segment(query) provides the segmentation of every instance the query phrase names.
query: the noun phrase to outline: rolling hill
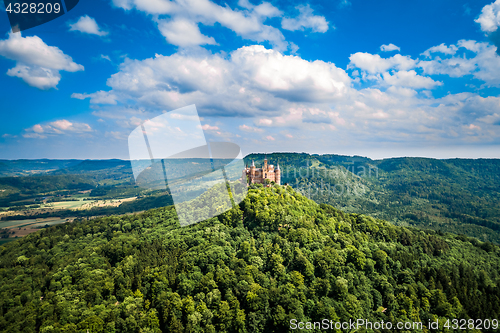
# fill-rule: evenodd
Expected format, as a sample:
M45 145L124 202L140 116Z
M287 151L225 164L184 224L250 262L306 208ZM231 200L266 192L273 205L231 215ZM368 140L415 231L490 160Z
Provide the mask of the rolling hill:
M188 227L180 227L173 206L160 208L137 215L102 218L51 227L0 247L0 332L24 332L240 332L287 332L292 322L320 322L325 318L335 323L361 319L392 324L416 322L424 325L403 332L427 332L428 323L438 321L440 331L454 319L499 318L500 312L500 247L468 237L397 226L365 215L345 213L327 204L317 204L294 191L291 187L277 186L266 188L254 185L240 205L217 217ZM488 330L481 326L481 332L496 332L490 319ZM393 332L387 329L374 332Z

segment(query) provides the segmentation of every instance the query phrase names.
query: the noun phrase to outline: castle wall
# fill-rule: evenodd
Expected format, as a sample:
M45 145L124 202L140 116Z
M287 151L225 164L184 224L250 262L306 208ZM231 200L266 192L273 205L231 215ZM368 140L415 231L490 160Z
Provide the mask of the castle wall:
M262 168L257 168L253 165L249 169L248 167L243 170L243 174L245 178L248 177L250 183L259 184L265 184L267 178L270 182L274 182L280 185L281 183L280 170L278 169L275 170L273 166L268 164L266 159Z

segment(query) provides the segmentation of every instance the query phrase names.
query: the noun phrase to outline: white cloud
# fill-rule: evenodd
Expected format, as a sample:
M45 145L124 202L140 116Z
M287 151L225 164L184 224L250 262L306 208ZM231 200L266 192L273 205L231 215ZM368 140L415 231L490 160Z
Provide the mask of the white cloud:
M256 127L248 126L244 124L242 125L240 125L239 128L241 131L250 132L263 132L263 129L258 128Z
M59 82L61 77L58 71L51 70L51 69L34 66L29 66L18 64L13 68L12 68L7 71L7 75L20 78L24 80L28 85L44 90L56 87Z
M347 93L351 80L345 71L332 64L317 60L312 62L303 59L297 56L287 56L273 50L266 49L262 46L256 45L240 48L232 53L231 60L240 70L245 79L252 85L257 88L271 93L278 97L292 101L319 100L333 100Z
M266 1L256 7L247 2L243 6L244 10L231 9L228 5L221 6L208 0L177 0L173 1L165 0L113 0L113 4L126 10L136 9L155 16L160 15L170 15L169 21L180 22L170 28L175 28L176 33L168 35L164 25L159 25L159 29L163 27L162 32L169 42L182 47L186 43L192 46L197 41L202 45L216 43L211 37L204 36L193 28L200 23L206 25L213 25L217 23L233 31L243 38L259 42L269 41L277 49L284 50L288 47L283 35L280 30L263 23L268 18L282 15L281 11ZM187 30L182 34L181 26L188 26ZM182 39L188 39L194 36L194 41L182 41Z
M396 51L394 50L400 51L400 47L397 46L391 43L387 45L385 44L384 44L380 46L380 50L385 52Z
M221 113L247 115L276 112L286 107L285 103L305 102L331 102L343 97L351 90L351 80L345 71L332 64L321 61L310 62L295 56L287 56L275 50L269 50L262 46L255 45L241 48L233 52L226 59L214 54L196 55L188 55L177 53L170 56L157 55L153 58L142 60L126 60L120 67L120 71L109 78L107 83L113 89L108 93L117 96L117 100L124 103L130 99L146 108L155 108L171 110L186 105L196 103L200 110L210 114ZM74 97L82 98L87 95L75 95Z
M437 57L427 61L419 61L418 66L424 70L424 73L432 75L437 74L441 74L448 75L452 77L461 77L467 75L472 75L477 79L484 81L487 86L500 86L500 76L497 74L500 73L500 56L496 53L497 49L495 46L485 42L477 42L473 40L460 40L456 45L452 45L448 48L456 49L456 52L450 57ZM471 57L467 57L466 50L475 54Z
M165 20L160 20L158 23L159 30L169 43L175 45L183 47L211 44L211 45L216 44L214 38L205 36L201 33L197 24L185 18L177 18L169 21Z
M443 84L442 82L434 81L433 79L419 75L413 70L408 71L397 71L392 75L387 72L383 74L384 82L391 86L398 86L407 87L415 89L432 89Z
M479 17L474 22L479 23L483 32L490 33L496 31L500 25L500 0L496 0L496 1L488 5L484 6Z
M39 133L43 133L44 131L44 130L41 125L37 124L38 125L34 125L32 128L34 132Z
M84 67L74 62L71 57L63 53L59 48L47 45L37 36L23 38L20 33L10 33L8 39L4 40L0 40L0 55L8 59L16 61L16 66L8 70L7 75L21 78L30 85L42 89L56 88L61 78L60 71L62 70L70 72L74 72L84 70Z
M215 126L212 126L208 124L204 124L206 125L201 126L202 129L208 131L216 131L220 130L219 127Z
M270 119L259 119L258 122L259 125L264 126L269 126L273 125L273 121Z
M287 30L294 31L299 30L310 29L314 32L319 32L323 33L327 31L329 27L325 17L313 14L313 9L308 5L300 5L295 8L299 11L299 15L295 18L282 18L282 28Z
M454 55L458 49L457 46L453 45L448 46L443 43L442 44L429 48L421 54L427 57L431 57L431 53L441 53L447 55Z
M84 100L82 99L90 98L90 103L95 104L107 104L116 105L117 103L117 96L111 93L103 91L100 91L90 94L73 93L70 97L78 99Z
M435 60L425 61L420 61L418 64L424 71L425 74L433 75L440 74L444 74L455 78L464 76L472 73L476 68L476 64L468 59L460 57L453 57L444 59L436 58Z
M410 59L412 58L408 56L404 56L397 54L389 58L382 58L377 54L373 54L367 53L359 52L350 56L350 63L347 68L358 68L371 74L382 73L392 68L395 68L399 70L407 70L415 68L416 64L416 60Z
M168 56L157 55L153 58L141 60L125 60L119 71L107 80L111 90L107 93L116 97L117 102L133 105L141 110L160 112L195 103L201 115L217 126L206 125L207 133L216 136L222 124L226 124L246 142L252 142L257 132L272 147L282 150L290 132L300 142L305 142L322 132L316 146L330 147L333 139L339 147L354 142L393 142L397 143L428 142L447 142L453 144L475 139L484 142L500 142L500 131L498 131L500 98L485 99L473 93L449 95L442 98L433 98L430 90L443 83L423 75L420 68L427 74L432 66L449 66L443 60L459 58L469 61L462 53L473 54L472 73L478 77L490 74L489 82L493 82L495 73L500 71L487 61L495 61L494 49L491 45L469 41L460 41L455 46L458 52L439 58L436 52L429 51L430 59L420 61L399 54L386 58L366 53L357 53L351 56L350 68L358 72L358 78L365 81L369 87L357 90L352 87L352 80L345 71L328 62L307 60L258 45L243 47L224 56L207 52L194 55L184 51ZM96 117L105 117L127 128L131 127L128 117L122 116L122 108L107 107L117 117L103 115L103 111L95 112ZM227 116L246 117L245 125L238 126L225 120ZM231 134L223 132L226 138Z
M132 9L134 5L133 0L112 0L113 5L117 7L121 8L125 10L129 10Z
M44 130L45 133L49 132L51 128L52 129L58 133L60 133L56 131L59 130L69 132L74 132L78 133L91 132L92 128L88 124L84 123L69 122L68 120L62 119L64 120L60 120L49 123Z
M263 17L269 18L282 16L281 15L283 14L278 8L274 7L271 3L265 2L263 2L263 3L257 6L252 6L247 9L253 8L254 12Z
M363 53L359 52L350 56L350 61L348 68L353 69L357 68L362 71L360 80L369 81L375 81L375 84L389 87L388 92L397 94L411 96L416 93L413 89L431 89L442 84L443 82L435 81L431 78L420 75L413 69L418 67L419 62L408 56L404 56L397 54L388 58L383 58L377 54ZM358 70L353 70L353 77L359 77L360 74ZM401 89L403 88L412 88L410 89Z
M78 21L72 24L69 24L70 28L70 31L78 31L83 33L92 34L99 36L105 36L109 33L108 32L101 29L98 25L94 18L87 16L89 15L84 15L79 18Z
M37 124L31 127L24 130L23 137L28 138L39 138L41 139L46 138L50 135L56 135L72 133L82 134L91 132L94 130L88 124L84 123L71 122L65 119L61 119L56 121L45 124Z
M117 131L108 131L103 135L107 138L111 138L122 141L125 140L127 140L128 136L124 133Z
M66 130L70 129L73 125L73 123L72 123L67 120L63 119L64 120L59 120L51 123L51 125L62 130Z

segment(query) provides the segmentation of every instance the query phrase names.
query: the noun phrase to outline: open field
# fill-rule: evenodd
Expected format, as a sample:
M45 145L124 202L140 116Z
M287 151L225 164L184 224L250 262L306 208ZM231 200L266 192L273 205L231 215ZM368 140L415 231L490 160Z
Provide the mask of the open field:
M0 217L25 216L36 216L47 212L53 213L61 210L88 210L96 208L115 207L119 207L122 203L134 201L138 197L131 197L122 199L94 200L92 201L83 199L89 199L86 197L82 197L77 201L61 201L46 203L41 203L39 208L27 208L22 210L8 211L0 211Z
M17 238L23 237L31 233L35 232L39 230L47 225L53 225L65 223L70 223L74 221L75 217L68 218L64 218L53 217L49 218L40 218L36 219L20 220L6 221L0 222L0 232L2 236L8 233L9 237L7 238L0 238L0 245L6 242L11 241Z
M63 218L51 217L49 218L43 218L23 220L18 220L4 221L0 222L0 229L10 229L12 230L18 228L38 228L42 227L46 225L50 225L59 224L67 222L72 222L75 218Z
M67 201L53 202L45 204L44 204L39 208L38 209L50 208L59 209L77 209L85 205L88 202L81 200L77 201Z
M88 201L83 205L79 208L83 210L85 209L89 209L97 207L116 207L120 206L123 202L127 202L132 201L137 199L136 197L132 197L130 198L120 199L104 200Z

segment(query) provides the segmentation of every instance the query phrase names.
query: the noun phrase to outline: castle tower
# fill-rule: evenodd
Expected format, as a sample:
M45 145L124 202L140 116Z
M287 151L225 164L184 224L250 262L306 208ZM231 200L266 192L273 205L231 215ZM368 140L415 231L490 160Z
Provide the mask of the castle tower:
M255 164L253 159L252 162L250 169L250 183L254 183L256 181L254 180L255 178L256 169Z
M277 167L275 171L275 183L278 183L276 184L281 185L281 173L279 165L279 164L278 162Z
M265 157L264 161L264 165L262 169L263 175L263 180L265 184L265 179L266 179L270 178L268 177L268 173L269 169L268 171L267 157Z

